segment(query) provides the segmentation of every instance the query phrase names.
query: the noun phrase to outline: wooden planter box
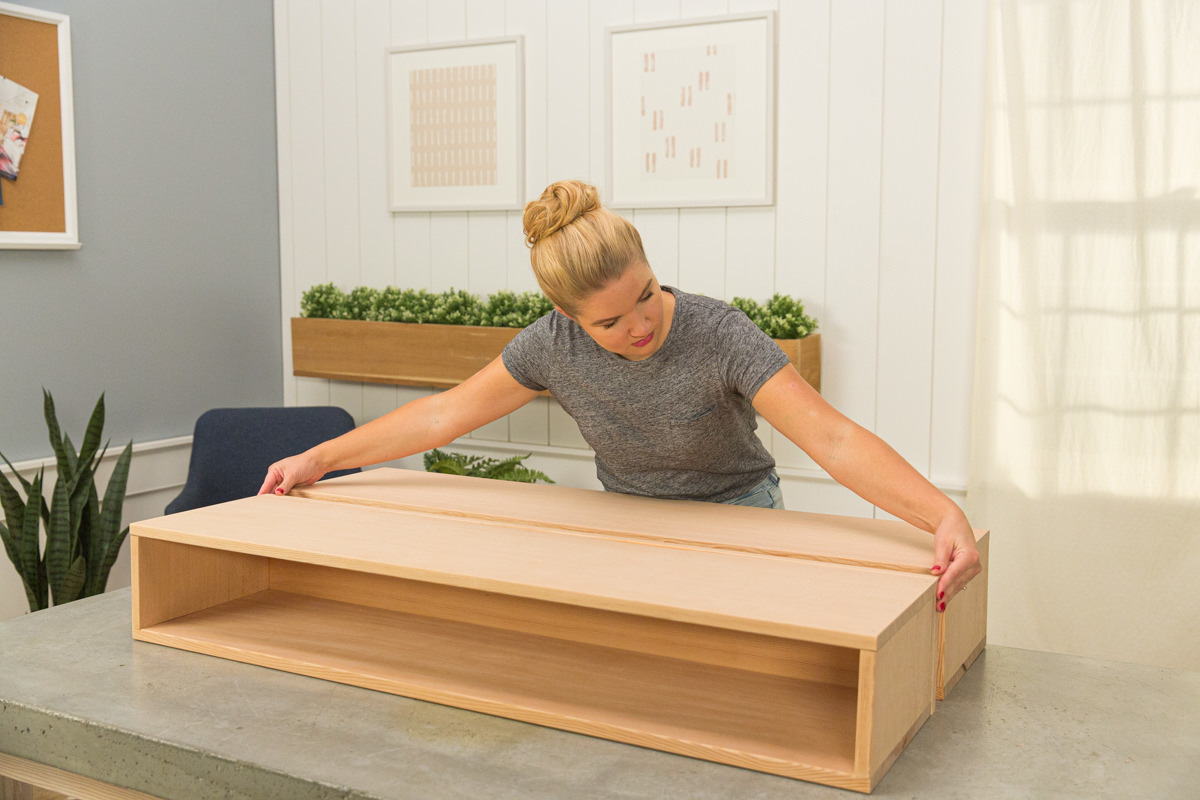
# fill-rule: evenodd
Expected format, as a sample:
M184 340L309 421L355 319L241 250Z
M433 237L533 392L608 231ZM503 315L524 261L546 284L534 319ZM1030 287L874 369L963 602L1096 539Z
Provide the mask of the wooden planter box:
M292 491L293 496L544 527L593 535L612 536L670 546L681 545L890 570L928 576L933 562L933 536L904 522L656 499L539 484L519 484L385 467L327 481ZM936 699L944 699L982 652L986 643L990 531L974 530L983 570L942 614L936 614L938 653L935 665ZM649 513L656 517L652 529L638 522Z
M515 524L459 515L453 507L435 514L339 499L261 496L140 522L132 526L133 634L136 639L863 792L871 790L933 711L936 629L932 606L936 582L929 576L680 544L672 547L626 535L625 530L653 531L685 509L669 501L648 500L618 531L594 536L540 522ZM471 495L479 481L439 475L442 488ZM686 504L697 523L709 509L703 504Z
M291 318L293 375L349 381L448 388L464 381L496 357L521 329L485 327L321 319L317 318ZM804 378L820 391L820 334L814 334L801 340L776 340Z

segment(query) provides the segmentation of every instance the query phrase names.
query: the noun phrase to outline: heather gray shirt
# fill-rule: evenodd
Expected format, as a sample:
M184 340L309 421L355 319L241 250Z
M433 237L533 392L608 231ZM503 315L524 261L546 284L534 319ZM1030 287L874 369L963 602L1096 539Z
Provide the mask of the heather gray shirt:
M756 418L750 401L765 382L789 362L785 354L740 311L720 301L665 287L677 299L668 338L654 355L642 361L630 361L601 348L582 328L555 310L524 329L503 351L503 361L510 374L523 386L539 391L548 389L573 418L596 455L597 476L607 490L666 498L725 501L749 492L769 474L775 463L755 434Z

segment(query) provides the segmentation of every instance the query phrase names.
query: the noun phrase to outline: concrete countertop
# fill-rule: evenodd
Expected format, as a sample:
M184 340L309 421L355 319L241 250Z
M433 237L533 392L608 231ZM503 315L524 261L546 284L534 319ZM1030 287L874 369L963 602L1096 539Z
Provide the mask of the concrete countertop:
M128 589L0 623L0 752L171 800L353 798L696 798L849 798L854 793L133 641ZM942 798L1115 797L1195 798L1200 795L1200 673L1099 661L990 646L921 730L871 796L878 798Z

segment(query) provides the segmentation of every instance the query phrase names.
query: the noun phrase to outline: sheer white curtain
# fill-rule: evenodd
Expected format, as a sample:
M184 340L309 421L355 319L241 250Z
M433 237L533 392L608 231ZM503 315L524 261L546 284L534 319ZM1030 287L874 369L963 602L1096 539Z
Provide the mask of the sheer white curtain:
M973 452L968 504L974 525L993 529L989 637L992 643L1200 670L1200 304L1200 3L1195 0L992 0L990 74Z

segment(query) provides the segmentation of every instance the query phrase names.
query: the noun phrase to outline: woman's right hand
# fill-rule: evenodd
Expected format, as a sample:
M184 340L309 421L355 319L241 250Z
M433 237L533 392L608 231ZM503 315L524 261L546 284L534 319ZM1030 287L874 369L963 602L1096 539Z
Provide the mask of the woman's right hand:
M268 469L266 476L258 494L271 494L284 495L297 486L306 486L317 482L326 472L309 450L298 455L287 458L272 464Z

